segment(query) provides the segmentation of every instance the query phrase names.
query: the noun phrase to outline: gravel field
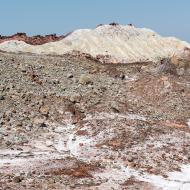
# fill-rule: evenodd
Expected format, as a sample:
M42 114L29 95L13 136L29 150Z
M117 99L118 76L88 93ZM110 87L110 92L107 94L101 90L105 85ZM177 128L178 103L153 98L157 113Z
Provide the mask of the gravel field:
M78 57L68 54L62 56L42 55L37 55L26 53L8 53L0 52L0 189L5 190L56 190L73 190L136 190L190 190L190 184L190 129L190 75L179 75L167 72L160 72L160 62L142 62L130 64L104 64L85 56Z

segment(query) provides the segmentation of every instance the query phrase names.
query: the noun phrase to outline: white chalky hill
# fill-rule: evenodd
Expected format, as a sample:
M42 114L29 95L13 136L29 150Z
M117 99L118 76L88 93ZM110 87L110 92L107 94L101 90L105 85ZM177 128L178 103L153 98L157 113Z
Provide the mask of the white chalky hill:
M188 43L172 37L163 37L153 31L149 29L143 28L137 28L133 26L127 25L101 25L94 29L83 29L77 30L73 32L62 40L55 42L48 43L43 45L33 46L21 41L8 41L0 44L0 50L11 52L28 52L40 54L56 54L60 55L71 52L74 50L79 51L83 53L87 53L93 56L92 57L109 55L110 62L119 63L117 62L124 63L139 61L156 61L162 58L170 56L182 49L186 47L190 47Z

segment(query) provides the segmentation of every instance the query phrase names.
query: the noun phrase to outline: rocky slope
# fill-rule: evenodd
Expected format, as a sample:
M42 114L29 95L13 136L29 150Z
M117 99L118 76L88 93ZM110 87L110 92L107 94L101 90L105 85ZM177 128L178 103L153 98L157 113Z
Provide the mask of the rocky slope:
M1 36L0 34L0 43L2 43L8 41L16 40L18 41L22 41L28 44L35 45L41 45L46 43L58 41L64 38L64 36L57 36L56 34L52 34L44 36L39 35L30 37L25 34L27 33L19 33L15 34L11 36Z
M37 46L33 46L21 41L11 41L5 42L0 44L0 50L12 52L27 52L41 54L55 54L62 55L66 53L74 51L78 51L89 54L95 58L99 59L101 62L110 63L126 63L140 61L156 61L166 57L172 56L177 51L185 48L186 47L190 47L188 43L179 40L175 38L170 38L162 37L153 31L145 28L137 28L131 25L126 26L115 24L111 24L109 25L101 25L94 29L87 29L77 30L73 32L69 35L63 39L57 42L48 43L43 45Z
M190 81L189 75L176 75L169 70L160 70L162 63L157 62L126 64L103 64L86 56L82 57L69 54L61 56L40 55L28 54L0 53L0 189L23 190L43 190L47 189L58 190L64 189L69 190L108 190L112 189L123 190L132 190L136 189L147 190L190 190L190 180L189 176L190 168Z
M138 29L131 25L123 26L113 23L109 25L101 25L93 30L78 30L59 41L33 46L23 41L13 40L0 43L0 49L8 52L0 51L0 189L23 190L73 190L109 190L113 189L122 190L190 190L190 65L190 53L189 44L173 38L164 38L149 29Z

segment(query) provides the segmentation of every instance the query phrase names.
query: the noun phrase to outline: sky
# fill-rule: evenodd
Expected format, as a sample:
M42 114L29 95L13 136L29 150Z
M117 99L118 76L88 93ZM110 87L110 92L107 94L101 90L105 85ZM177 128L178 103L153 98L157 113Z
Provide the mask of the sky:
M189 22L190 18L190 0L0 0L0 35L11 35L17 32L25 32L30 35L57 33L58 35L65 34L76 29L87 28L94 28L99 24L107 24L112 22L116 22L125 25L131 23L138 27L144 27L152 29L162 35L167 36L174 36L186 41L190 42L190 26Z

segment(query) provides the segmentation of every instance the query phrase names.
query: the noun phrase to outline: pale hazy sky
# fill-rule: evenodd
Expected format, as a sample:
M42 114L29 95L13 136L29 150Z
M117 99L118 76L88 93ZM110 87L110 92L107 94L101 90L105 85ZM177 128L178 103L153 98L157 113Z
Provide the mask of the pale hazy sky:
M92 28L101 23L109 23L114 21L123 24L133 23L136 27L145 27L150 28L163 35L168 36L174 36L190 42L190 27L189 23L190 17L190 0L0 0L0 35L10 35L19 32L25 32L30 35L55 33L59 34L63 34L79 28Z

